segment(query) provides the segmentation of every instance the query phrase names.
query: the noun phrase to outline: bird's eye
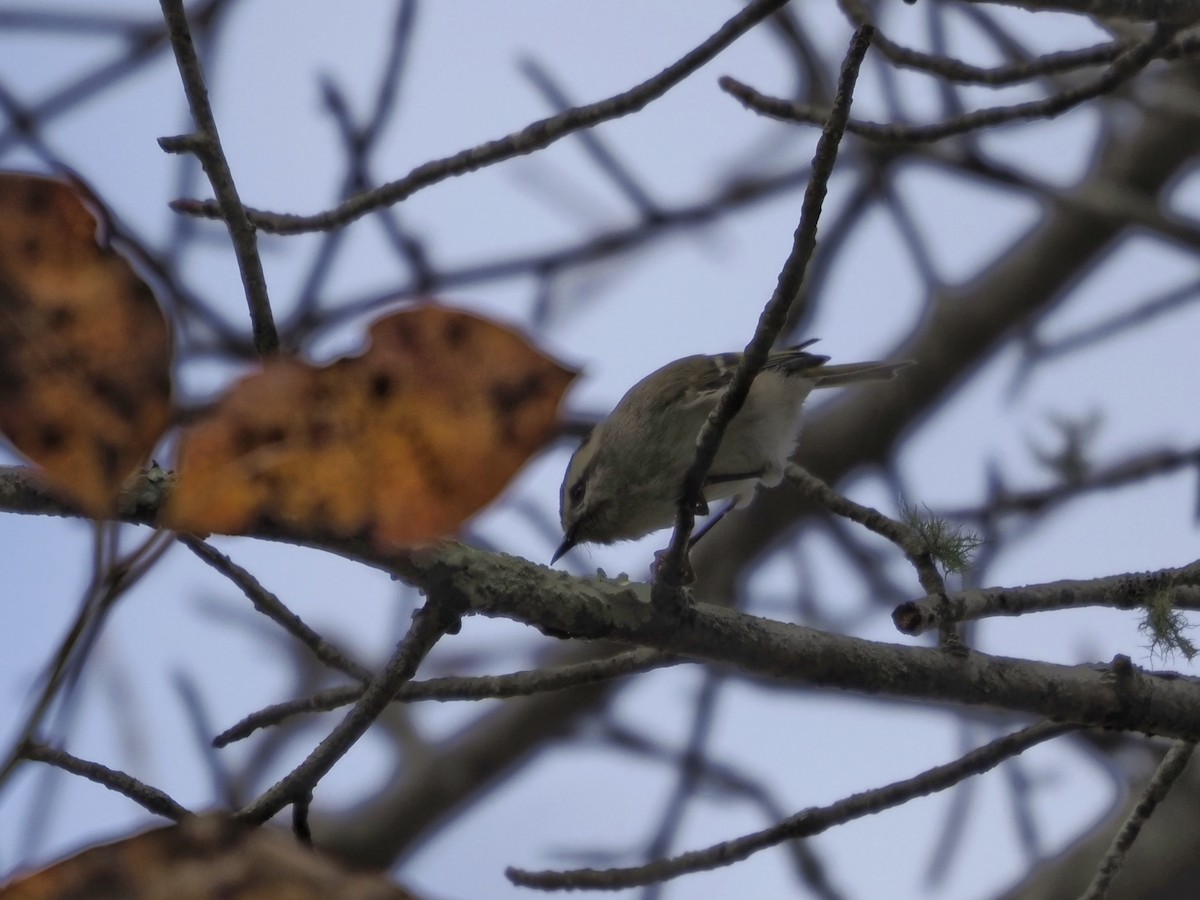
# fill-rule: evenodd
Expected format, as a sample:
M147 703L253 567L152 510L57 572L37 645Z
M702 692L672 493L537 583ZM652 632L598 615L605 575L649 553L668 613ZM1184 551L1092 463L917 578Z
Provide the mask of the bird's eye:
M585 484L582 480L571 486L569 493L569 499L573 504L577 504L583 499L585 492Z

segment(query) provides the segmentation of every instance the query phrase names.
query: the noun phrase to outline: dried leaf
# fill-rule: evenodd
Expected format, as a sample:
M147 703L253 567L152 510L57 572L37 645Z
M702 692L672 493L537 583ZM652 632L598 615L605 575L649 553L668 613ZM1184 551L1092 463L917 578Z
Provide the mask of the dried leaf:
M560 398L576 374L540 353L513 331L464 312L428 305L387 316L373 324L366 352L317 369L293 360L276 360L236 385L208 418L190 428L181 445L177 486L164 521L172 529L197 532L242 533L277 522L313 534L365 535L383 547L424 542L454 532L463 521L495 497L526 460L555 433Z
M347 873L332 862L299 845L292 836L270 828L250 829L219 815L206 815L110 844L94 847L0 889L3 900L74 900L120 898L124 900L324 900L335 897L344 900L416 900L413 894L379 877Z
M24 174L0 173L0 431L28 458L40 465L50 485L97 519L110 514L122 484L151 451L169 422L171 341L167 323L151 291L124 258L97 239L98 222L75 188L62 181Z

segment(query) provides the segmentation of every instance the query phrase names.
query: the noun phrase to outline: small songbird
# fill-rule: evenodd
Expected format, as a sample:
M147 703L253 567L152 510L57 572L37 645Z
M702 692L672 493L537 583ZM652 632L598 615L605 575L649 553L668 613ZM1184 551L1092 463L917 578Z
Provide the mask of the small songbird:
M674 524L685 476L695 457L697 436L742 359L742 353L688 356L665 365L633 386L576 450L567 467L560 495L560 515L564 538L551 560L555 562L577 544L631 540ZM718 453L705 481L704 496L707 503L732 497L735 507L751 501L759 485L778 485L798 439L801 406L811 390L890 378L912 362L868 362L830 366L826 356L805 352L812 340L796 347L772 353L754 381L744 405L725 430Z

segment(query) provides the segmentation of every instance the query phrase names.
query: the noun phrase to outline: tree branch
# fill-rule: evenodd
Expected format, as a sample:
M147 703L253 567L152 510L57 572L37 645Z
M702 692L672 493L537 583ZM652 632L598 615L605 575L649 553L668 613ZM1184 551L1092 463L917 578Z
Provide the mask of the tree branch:
M349 659L283 604L276 595L269 591L249 572L205 542L191 535L178 535L178 540L204 562L226 577L245 594L257 610L279 625L311 651L314 657L326 665L362 682L370 681L372 674L369 669Z
M792 249L780 273L775 290L764 308L754 333L731 380L698 434L695 456L683 483L673 535L656 579L655 605L665 611L677 605L680 587L684 580L684 563L697 509L703 505L703 483L719 449L726 427L744 404L756 376L788 319L789 312L800 291L815 246L818 222L851 106L857 76L875 30L870 26L862 26L854 33L843 62L832 112L815 149L809 183L803 199L800 219L794 234Z
M258 825L265 822L289 804L299 803L306 807L311 801L313 790L319 781L370 727L390 702L400 686L411 678L421 662L441 637L458 627L461 612L459 600L453 591L431 590L426 605L415 614L413 626L400 642L385 666L368 685L361 698L343 719L300 765L236 814L238 819ZM307 831L307 816L302 817Z
M1145 790L1142 796L1119 831L1088 888L1079 900L1103 900L1108 894L1108 890L1120 871L1127 853L1139 835L1143 826L1186 768L1195 748L1195 744L1187 741L1177 741L1170 748Z
M216 195L219 217L225 221L232 241L247 300L256 349L261 357L278 353L279 343L254 230L241 201L222 147L210 104L202 70L193 43L182 0L159 0L183 85L197 130L192 134L160 139L159 145L168 153L192 153L200 160Z
M380 207L400 202L420 190L447 179L541 149L572 133L638 111L664 94L713 58L756 24L783 6L788 0L754 0L732 17L712 36L663 71L626 92L540 120L515 133L418 166L405 177L353 197L331 210L311 216L280 214L248 209L249 220L264 231L282 234L293 234L341 227ZM171 204L176 211L212 218L223 217L219 205L208 202L178 200Z
M589 869L535 872L511 868L505 873L516 885L545 889L619 889L656 883L685 874L710 870L746 859L754 853L789 840L810 837L835 826L900 805L910 800L946 789L971 776L985 772L1032 746L1073 730L1073 725L1042 723L1001 738L971 752L954 762L928 770L920 775L879 788L855 794L827 806L807 809L768 829L668 859L658 860L643 866L602 870Z
M520 558L447 542L408 552L383 552L364 542L289 533L278 527L252 535L322 549L378 567L436 596L453 596L466 612L515 620L554 633L650 648L688 659L734 666L748 674L788 682L894 697L986 706L1055 720L1189 739L1200 736L1200 684L1141 672L1122 658L1120 679L1090 666L1066 666L972 652L963 658L931 648L878 643L771 620L700 602L685 622L654 615L649 584L603 578L579 579ZM47 508L47 499L27 469L0 466L0 500L61 514L67 507ZM126 497L127 511L133 521L147 521L165 500L167 479L153 469L154 478L135 484ZM359 705L382 709L411 674L405 666L416 666L411 654L406 663L393 658L394 675L378 674ZM423 632L416 646L423 647L433 632ZM394 679L383 698L380 693L386 680Z
M1013 588L993 588L964 590L900 605L893 611L893 620L898 630L908 635L918 635L946 620L960 622L995 616L1017 616L1029 613L1090 607L1137 609L1156 594L1165 591L1172 606L1181 609L1200 609L1200 561L1185 566L1144 573L1132 573L1087 580L1064 580Z
M602 682L681 662L677 658L654 650L638 649L622 652L606 658L552 668L526 671L494 676L432 678L402 685L391 702L405 703L432 700L439 701L501 699L532 695ZM331 711L354 702L364 694L362 686L343 686L273 705L251 714L213 739L214 746L221 747L245 738L260 728L276 725L294 715Z
M46 763L73 774L81 776L127 797L154 814L178 821L192 813L164 792L143 783L125 773L74 756L64 751L32 741L27 741L20 751L24 759Z
M932 124L913 126L851 120L844 126L848 132L873 141L888 143L928 143L1016 121L1054 118L1086 101L1109 93L1139 72L1162 52L1175 35L1175 29L1168 25L1158 25L1151 36L1125 50L1106 71L1085 83L1040 100L978 110ZM767 96L728 75L719 80L720 87L752 110L782 121L823 125L834 112Z

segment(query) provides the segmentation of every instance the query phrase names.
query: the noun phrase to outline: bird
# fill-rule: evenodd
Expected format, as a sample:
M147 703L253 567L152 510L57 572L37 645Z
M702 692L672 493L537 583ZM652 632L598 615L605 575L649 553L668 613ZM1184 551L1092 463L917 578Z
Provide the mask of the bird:
M666 364L631 387L609 415L594 427L571 456L560 490L560 519L564 538L552 557L551 565L577 545L591 543L606 544L635 539L674 524L686 474L694 459L698 434L741 362L743 353L732 352L712 355L691 355ZM728 509L748 504L760 486L778 486L798 439L802 404L812 390L893 378L913 361L872 361L828 366L829 357L806 351L816 338L790 348L771 352L753 383L744 405L729 423L702 489L705 503L731 499Z

